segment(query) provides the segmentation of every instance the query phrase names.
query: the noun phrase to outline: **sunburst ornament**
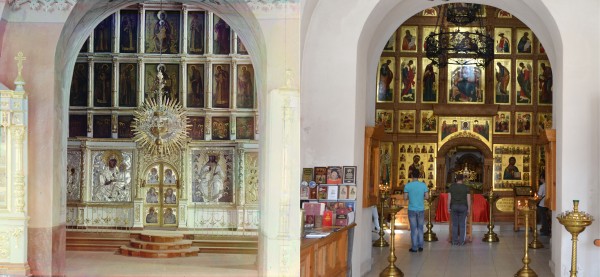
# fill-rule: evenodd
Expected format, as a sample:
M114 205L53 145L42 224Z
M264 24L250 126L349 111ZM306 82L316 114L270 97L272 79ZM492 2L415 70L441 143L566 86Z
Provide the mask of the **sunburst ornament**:
M134 112L134 120L132 124L132 130L135 132L134 139L141 147L146 149L152 155L156 155L160 156L169 155L182 149L186 143L190 126L187 121L187 117L185 111L177 100L168 98L165 94L164 90L165 82L163 74L165 71L165 65L160 63L157 67L157 74L156 81L158 89L154 93L156 99L149 98L145 101L144 105Z

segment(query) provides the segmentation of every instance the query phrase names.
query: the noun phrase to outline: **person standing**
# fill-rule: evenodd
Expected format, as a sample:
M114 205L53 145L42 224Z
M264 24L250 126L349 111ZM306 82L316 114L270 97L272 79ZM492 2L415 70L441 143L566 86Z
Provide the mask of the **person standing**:
M404 199L409 200L408 211L408 215L411 233L411 247L408 251L412 252L423 251L424 238L423 234L424 216L424 200L429 198L428 189L426 184L418 180L420 173L419 169L414 169L409 173L413 180L404 186Z
M466 222L471 206L471 202L468 196L469 189L463 182L465 177L461 174L456 174L456 183L451 185L448 191L448 204L449 202L448 210L451 214L452 226L452 245L464 245L466 238Z
M551 232L550 224L548 214L549 209L546 207L545 202L546 190L545 177L541 175L540 180L541 184L538 190L537 194L540 199L537 205L538 212L537 213L538 220L541 224L540 232L542 236L549 236Z

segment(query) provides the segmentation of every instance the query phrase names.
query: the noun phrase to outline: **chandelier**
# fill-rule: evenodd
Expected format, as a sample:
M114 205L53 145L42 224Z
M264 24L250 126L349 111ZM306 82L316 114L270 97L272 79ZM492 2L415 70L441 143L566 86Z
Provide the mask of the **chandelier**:
M164 156L177 152L183 148L187 140L187 136L190 126L187 121L187 117L183 108L173 94L170 98L164 91L166 81L164 74L167 74L166 66L162 63L163 43L159 43L159 47L161 61L157 66L157 73L154 83L156 89L149 94L150 95L139 109L134 112L134 120L132 123L132 129L134 133L134 139L141 147L146 149L151 155ZM161 1L161 9L157 14L157 26L162 27L167 25L165 13L162 9L162 0Z
M482 6L478 4L455 3L441 6L435 30L426 37L424 44L426 55L434 64L440 67L444 67L448 64L486 66L494 59L494 40L486 31L483 20L483 16L481 12ZM447 24L444 27L444 18ZM451 22L454 26L449 26Z

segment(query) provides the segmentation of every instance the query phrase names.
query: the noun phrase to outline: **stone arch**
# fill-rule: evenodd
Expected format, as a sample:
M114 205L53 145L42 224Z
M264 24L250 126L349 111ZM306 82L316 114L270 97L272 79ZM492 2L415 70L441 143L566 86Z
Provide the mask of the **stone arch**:
M437 166L436 172L437 176L443 176L443 178L437 178L437 188L444 188L446 179L446 156L450 150L458 146L471 146L477 148L482 154L484 158L483 179L483 188L485 192L492 187L493 169L492 167L493 163L493 151L482 141L477 139L465 137L460 137L449 140L438 149L436 162Z

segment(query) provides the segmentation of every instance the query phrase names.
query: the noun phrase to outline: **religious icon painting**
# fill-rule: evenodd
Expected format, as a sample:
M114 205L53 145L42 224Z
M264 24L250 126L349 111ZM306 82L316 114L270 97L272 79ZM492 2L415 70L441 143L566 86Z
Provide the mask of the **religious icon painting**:
M154 99L159 89L158 82L158 73L159 69L162 72L164 85L163 90L163 95L167 97L167 99L174 99L179 100L179 64L146 64L144 77L145 81L145 98L149 97Z
M249 54L246 47L241 38L237 35L236 34L237 54L242 55L247 55Z
M517 38L517 54L532 54L533 44L533 34L530 29L523 28L519 28L516 30Z
M163 209L163 216L162 214L163 225L176 225L177 223L177 208L168 207Z
M250 109L254 107L254 97L255 93L254 82L254 70L252 64L237 64L237 85L236 102L237 108L248 108Z
M384 127L384 131L390 133L394 132L393 128L393 124L394 120L393 116L394 112L393 110L387 110L377 109L376 111L376 115L375 124L378 125L383 125Z
M180 12L176 11L167 11L147 10L145 16L145 53L170 54L174 54L179 53Z
M99 53L103 52L108 53L112 52L112 40L114 29L114 24L113 20L115 15L110 15L98 24L95 28L93 33L94 35L94 52Z
M508 191L513 189L516 186L531 186L531 166L530 162L531 158L531 146L529 145L501 144L494 144L493 151L494 158L493 173L493 189L501 191L504 190Z
M494 89L495 97L494 104L500 104L509 105L511 102L512 89L511 80L511 74L512 68L510 59L495 59L495 74Z
M145 224L143 225L158 225L158 214L157 212L158 208L156 207L149 207L147 211L144 213L146 214L145 219Z
M254 118L252 117L236 117L236 139L247 139L251 140L254 139Z
M538 41L538 50L539 54L546 54L545 51L545 50L541 42Z
M214 13L213 23L214 21L213 30L214 34L213 39L213 50L214 54L222 54L226 55L231 53L231 30L229 25L225 21L215 14Z
M533 74L533 70L532 66L533 62L532 60L522 60L516 59L516 91L515 95L516 99L516 105L532 105L532 100Z
M383 52L395 52L396 38L396 31L394 31L384 47Z
M508 12L501 9L498 9L497 16L497 18L501 18L506 19L512 18L512 14L511 14Z
M342 167L340 166L330 166L328 167L327 168L327 179L326 183L329 184L341 184L342 182Z
M316 167L314 168L314 172L315 176L314 179L317 184L326 184L327 180L327 167Z
M70 106L80 106L84 107L88 105L88 97L89 69L87 63L76 63L74 68L73 73L70 91Z
M145 179L146 184L150 184L150 185L159 183L159 165L155 164L147 170L146 174ZM151 196L154 201L154 197L158 197L157 193L156 194ZM158 199L156 199L156 202L152 201L148 201L146 202L153 203L157 203Z
M432 8L428 8L422 11L422 16L436 17L437 15L437 9L436 11L435 7L430 7ZM423 33L426 34L428 33Z
M478 134L484 138L484 141L488 141L490 140L491 130L491 124L489 119L485 118L474 118L472 122L472 131Z
M533 117L531 112L516 112L515 115L516 118L515 123L515 134L520 135L530 135L532 134L532 130L531 130L533 122L532 121Z
M167 165L165 165L163 169L163 173L162 176L163 180L162 181L164 185L173 185L177 184L178 176L177 178L178 175L174 168L171 167ZM175 197L173 196L171 200L171 201L166 202L166 204L176 204ZM177 191L171 191L172 194L176 195ZM168 192L166 195L170 195Z
M190 157L192 166L192 201L209 204L214 203L228 203L233 202L235 189L233 179L234 157L234 149L229 147L213 147L209 149L192 149Z
M112 81L113 83L112 64L110 63L94 63L94 103L93 103L95 107L112 107Z
M418 80L417 67L417 58L403 58L400 60L401 66L400 68L401 72L401 76L400 95L399 102L404 103L412 103L416 102L416 80Z
M437 118L434 114L433 110L421 110L420 113L420 132L423 133L437 133Z
M134 119L135 118L131 115L119 115L118 118L118 138L132 138L134 137L134 133L132 132L131 125Z
M400 29L400 33L401 39L400 48L401 52L417 52L418 37L417 26L402 26Z
M398 111L399 115L398 120L399 126L398 124L399 128L398 128L400 133L414 133L415 131L415 125L416 111L414 110L400 110Z
M187 101L187 108L205 108L205 100L204 71L204 64L187 64L187 82L188 86Z
M77 114L70 114L69 117L69 136L70 138L79 137L86 137L87 135L87 116L84 114L81 115Z
M200 55L205 53L205 11L188 11L188 53L193 54L200 54Z
M132 167L132 160L133 155L131 151L113 150L103 150L99 151L93 150L90 155L91 173L92 187L90 188L91 194L91 202L127 202L132 201L131 197Z
M419 46L417 47L420 47L422 52L426 52L425 46L425 42L429 36L434 34L437 32L439 32L439 28L435 26L423 26L422 29L423 39L423 43ZM426 63L425 62L421 63L424 65L428 64L430 61Z
M438 103L438 85L439 83L437 79L439 75L439 68L432 63L428 58L422 58L422 70L421 84L420 88L422 97L422 102L427 103Z
M379 175L380 173L379 180L385 183L390 183L392 176L392 164L393 146L393 142L380 142L380 150Z
M394 84L393 82L394 78L395 66L395 57L381 57L380 60L378 73L377 78L377 103L390 103L394 101Z
M119 66L119 107L137 107L137 77L138 75L137 64L133 63L120 63Z
M512 29L510 28L495 28L494 31L495 44L494 51L495 54L510 54L511 52L511 47Z
M189 135L192 140L204 140L205 138L204 132L205 126L205 118L201 116L189 116L188 119L189 125L190 123Z
M213 78L212 107L215 108L229 108L230 104L230 69L230 65L226 64L213 64Z
M120 10L120 47L119 51L122 53L137 53L138 37L138 16L139 12L136 10Z
M499 111L495 117L494 118L494 129L493 133L496 134L510 134L511 129L510 125L511 126L510 122L511 112L507 111Z
M96 138L111 138L111 115L94 115L93 118L93 137Z
M228 117L213 117L212 120L212 139L215 140L229 140L230 138L230 118Z
M538 113L538 128L537 128L541 134L545 129L551 129L552 127L552 113Z
M553 97L553 78L552 69L548 60L538 60L538 104L543 105L551 105Z
M344 166L343 169L343 183L346 184L356 184L356 173L357 167L355 166Z
M81 200L81 182L82 178L83 158L83 154L81 150L77 149L68 149L67 152L67 202L77 202Z
M456 65L452 64L448 66L448 74L449 78L448 87L448 103L483 104L485 97L484 93L485 83L485 77L484 68L473 65Z

